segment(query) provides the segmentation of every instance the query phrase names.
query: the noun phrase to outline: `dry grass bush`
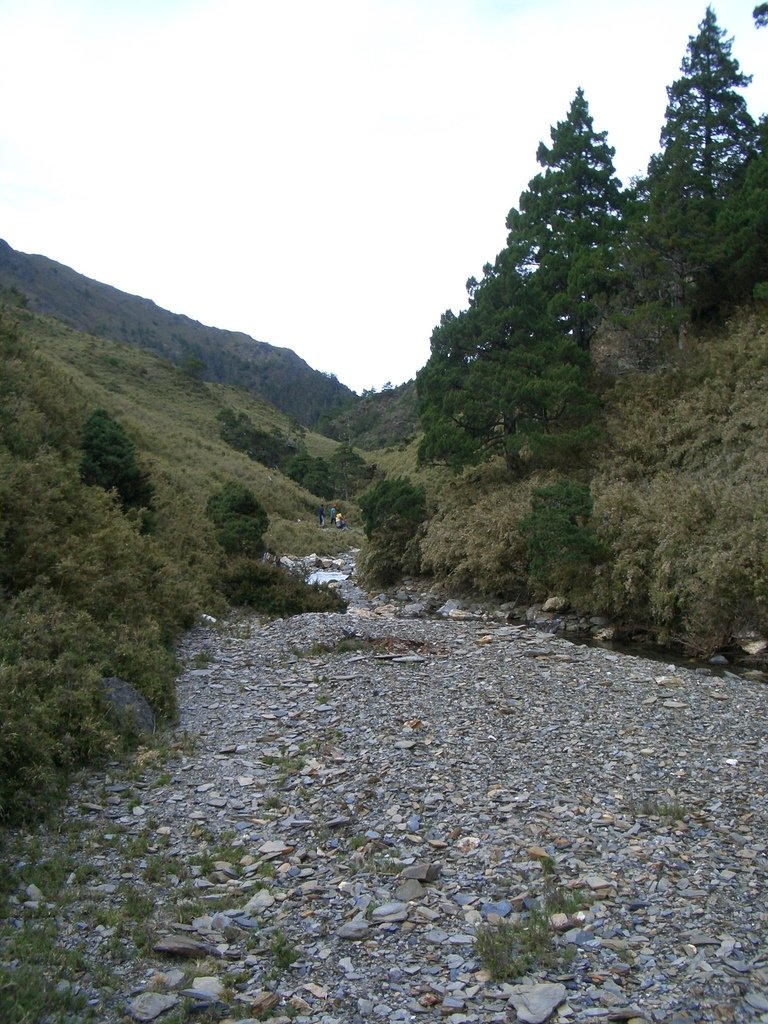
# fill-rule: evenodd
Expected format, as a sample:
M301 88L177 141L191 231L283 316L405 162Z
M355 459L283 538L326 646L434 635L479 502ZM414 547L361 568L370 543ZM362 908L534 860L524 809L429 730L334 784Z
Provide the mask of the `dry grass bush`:
M441 498L438 511L428 523L421 545L421 558L423 569L443 580L455 591L485 594L514 600L527 590L528 567L524 541L519 531L519 523L530 511L531 490L538 480L511 483L499 464L466 471Z
M753 633L768 636L768 330L761 320L745 318L720 335L692 342L675 365L659 376L637 375L619 382L609 404L609 428L612 446L593 482L594 524L612 554L598 574L596 598L617 617L653 627L662 639L680 639L692 650L705 654L729 643L732 637Z
M567 596L580 610L606 613L618 622L652 631L662 642L681 641L692 653L707 654L746 634L768 636L768 325L756 314L733 322L722 332L690 339L661 372L621 377L606 396L607 433L605 442L591 453L592 464L570 467L582 479L592 470L591 492L595 507L590 523L605 557L599 566L587 566L566 584ZM512 483L499 465L492 464L454 478L433 470L428 477L410 469L416 481L426 482L432 513L420 539L420 566L459 592L476 592L516 598L544 591L530 576L529 555L519 528L529 514L532 488L553 482L550 476ZM392 451L380 460L390 470L409 471L410 453Z
M418 527L415 531L403 532L403 523L395 516L383 523L381 527L370 540L366 540L357 559L357 572L364 585L370 589L392 585L403 577L420 575L422 571L420 545L422 528Z

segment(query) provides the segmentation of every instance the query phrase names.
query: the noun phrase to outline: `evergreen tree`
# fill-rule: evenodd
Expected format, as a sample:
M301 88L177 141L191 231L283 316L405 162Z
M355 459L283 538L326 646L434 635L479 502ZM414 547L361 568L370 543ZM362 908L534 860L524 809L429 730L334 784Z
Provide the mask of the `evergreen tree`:
M589 388L590 370L589 355L568 338L557 337L540 326L538 293L533 289L531 279L512 272L496 276L489 274L475 291L468 311L457 316L447 312L433 333L431 357L416 377L424 435L418 452L421 462L443 462L456 470L498 455L504 458L507 468L517 477L536 465L555 465L591 436L596 400Z
M262 505L250 489L235 481L229 481L209 497L206 506L206 515L213 522L217 541L229 555L244 555L249 558L258 558L264 550L263 537L269 525L268 515Z
M657 286L669 303L699 312L711 304L708 286L716 257L717 242L715 224L720 206L736 190L743 179L746 164L755 147L756 129L743 98L736 90L745 88L752 79L741 71L731 52L732 42L718 25L712 7L708 7L697 36L691 38L681 67L682 77L669 86L665 121L660 138L662 151L651 159L646 182L640 188L640 197L648 202L639 235L658 260L663 275Z
M349 442L342 442L329 459L329 466L334 482L332 490L326 493L333 493L347 501L364 486L369 483L374 470L352 446Z
M616 178L613 163L614 149L608 145L606 132L596 133L583 90L579 87L565 119L551 129L551 146L540 143L536 159L545 170L533 178L520 198L520 210L512 209L507 219L508 247L520 271L524 273L536 268L536 281L542 303L563 332L582 348L586 349L606 309L607 297L616 289L622 233L621 213L623 204L620 181Z
M717 235L720 242L719 259L715 277L720 289L720 302L723 306L737 304L754 298L764 302L768 299L768 119L764 119L760 127L762 141L760 153L748 163L743 185L722 208L717 223Z
M84 425L81 445L83 453L80 464L80 477L84 483L117 490L123 509L136 508L151 508L154 489L147 474L137 463L135 447L120 424L104 410L95 410Z
M605 134L594 132L583 90L579 89L565 120L551 130L552 146L540 145L537 157L546 170L535 177L508 218L508 245L492 265L486 265L482 281L468 281L469 309L457 316L448 310L433 333L430 358L416 379L423 438L419 452L421 461L442 461L456 469L500 454L510 470L518 476L537 465L552 465L572 456L593 433L597 401L591 390L588 346L617 278L622 232L620 217L621 196Z

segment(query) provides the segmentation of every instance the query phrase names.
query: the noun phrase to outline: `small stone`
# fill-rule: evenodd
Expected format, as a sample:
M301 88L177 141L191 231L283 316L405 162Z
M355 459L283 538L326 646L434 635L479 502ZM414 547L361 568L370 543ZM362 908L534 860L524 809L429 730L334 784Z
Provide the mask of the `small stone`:
M218 977L212 976L202 976L193 978L192 989L208 998L216 999L220 998L224 991L224 985Z
M341 926L336 933L339 938L351 940L356 940L366 938L370 932L370 928L366 920L357 917Z
M517 1011L518 1021L528 1024L543 1024L566 998L566 990L564 985L560 983L544 983L518 987L510 996L510 1001Z
M513 908L512 904L506 900L502 900L494 903L486 903L481 906L481 913L484 918L488 918L491 914L501 918L505 918L512 912Z
M267 842L260 847L258 852L266 859L272 859L289 853L295 848L284 843L284 842L278 840Z
M615 882L600 875L591 874L586 876L582 879L582 883L594 891L609 889L615 887Z
M420 882L431 882L435 881L440 877L442 866L440 862L434 862L429 864L421 863L412 865L404 869L400 876L405 879L414 879Z
M371 919L375 921L397 921L404 920L407 916L408 908L406 904L400 901L386 903L374 909L371 915Z
M155 952L188 957L204 957L210 955L219 955L218 950L209 944L181 936L165 936L152 946Z
M179 987L185 980L185 975L183 971L176 969L165 972L159 972L153 979L153 987L161 986L166 989L174 989Z
M243 913L247 915L260 913L267 909L271 908L275 903L275 897L266 889L261 889L248 902L244 908Z
M412 878L406 880L395 889L395 896L398 901L409 902L423 897L427 891L417 879Z
M750 1007L761 1012L768 1012L768 996L755 990L751 990L746 993L745 1000Z
M142 1022L152 1021L178 1004L179 998L175 995L149 992L144 992L132 999L128 1005L128 1013L134 1020Z
M267 991L261 991L256 993L249 993L246 1001L250 1011L255 1015L257 1019L275 1007L279 1002L279 998L277 994ZM248 1024L244 1020L239 1024Z

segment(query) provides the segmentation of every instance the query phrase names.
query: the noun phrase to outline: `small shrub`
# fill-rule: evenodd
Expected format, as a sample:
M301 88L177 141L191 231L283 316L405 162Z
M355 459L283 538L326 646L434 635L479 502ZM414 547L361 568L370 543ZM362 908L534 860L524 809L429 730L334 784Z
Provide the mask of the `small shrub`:
M243 558L233 562L224 573L221 586L222 592L233 605L249 607L258 612L270 615L288 616L311 612L345 611L347 605L334 590L319 586L309 586L301 579L276 567L265 563Z
M589 525L592 509L592 501L588 487L576 481L562 478L550 485L534 488L531 499L531 515L520 523L520 530L526 541L531 582L536 590L556 589L572 594L580 589L589 593L592 566L602 558L602 548Z
M428 521L420 547L423 569L447 580L455 591L485 594L516 600L528 590L528 560L524 541L519 528L520 521L530 514L530 496L533 483L529 480L510 482L506 473L500 475L498 466L490 465L454 481L450 494L446 496L437 515Z
M547 916L541 910L533 909L524 920L510 922L502 921L482 925L476 933L475 951L494 981L507 981L523 976L534 966L547 967L557 962L558 956L553 943Z
M363 494L359 500L366 538L371 539L376 532L386 527L389 528L395 520L406 533L412 535L418 525L425 517L426 513L424 488L420 485L413 485L408 477L394 477L380 482Z
M85 484L99 486L107 490L116 489L124 509L151 509L154 490L147 473L138 466L135 447L128 437L123 427L102 408L93 412L84 425L81 447L83 452L80 464L80 477Z
M426 501L424 487L413 485L408 477L394 477L380 482L361 496L359 502L368 543L359 561L359 573L371 585L387 585L394 582L402 575L416 575L420 570L420 549L418 539L419 528L426 516Z
M269 524L267 513L252 491L238 482L230 481L224 485L208 499L205 512L214 524L216 539L223 549L230 555L243 555L249 557L258 557L264 550L263 538Z
M281 970L286 970L295 962L299 959L300 954L298 949L279 928L274 933L271 940L269 948L270 952L274 958L276 967Z

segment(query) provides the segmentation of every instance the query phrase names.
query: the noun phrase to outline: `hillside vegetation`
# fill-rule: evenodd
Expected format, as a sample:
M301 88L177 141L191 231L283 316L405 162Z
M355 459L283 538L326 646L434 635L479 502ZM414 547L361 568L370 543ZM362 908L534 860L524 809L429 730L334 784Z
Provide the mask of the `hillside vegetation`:
M252 539L278 553L334 552L350 538L318 529L314 510L318 500L286 475L236 450L222 439L221 411L230 409L270 434L292 439L297 428L274 409L244 392L202 382L138 348L83 335L62 324L7 305L0 309L0 718L0 819L35 813L74 765L113 752L123 740L101 697L100 679L111 675L126 679L144 695L160 719L173 714L174 640L201 612L222 613L230 597L244 604L268 598L276 610L330 607L324 595L294 593L270 568L253 559ZM90 421L102 432L108 459L135 460L141 500L137 508L118 491L85 482L84 426ZM301 431L301 444L317 458L335 452L335 442ZM225 498L231 487L248 496L245 511ZM224 520L212 513L211 497L224 494ZM257 521L264 536L242 530ZM263 519L253 520L251 510L264 509Z
M123 739L101 696L101 678L116 675L134 684L161 717L173 714L174 640L204 610L217 615L231 604L266 608L276 614L332 607L332 597L288 584L259 559L260 551L330 553L362 540L362 531L319 530L315 512L321 500L359 512L366 538L360 567L370 585L393 585L400 576L422 574L459 594L483 594L520 604L552 596L625 629L702 655L733 647L766 657L768 629L768 121L754 122L739 91L749 85L709 7L672 86L658 154L651 158L646 176L625 189L616 178L606 132L595 132L583 89L536 153L541 167L507 217L508 245L468 286L468 309L444 313L433 333L430 358L415 382L350 401L347 389L307 368L294 375L297 357L194 323L0 243L0 716L0 820L35 812L74 765L113 752ZM279 400L289 416L244 390L203 381L206 372ZM325 413L326 438L305 429ZM363 458L351 442L377 448Z
M419 431L419 422L415 381L409 381L397 387L386 386L380 391L366 391L359 397L352 398L344 405L323 417L316 428L327 435L340 441L349 441L365 450L376 450L392 444L406 447Z
M414 471L415 456L377 453L378 464L426 483L431 513L421 526L418 571L442 581L456 594L474 593L522 603L558 594L586 613L607 615L628 633L642 633L701 655L768 637L768 317L749 315L718 332L690 339L690 346L663 373L626 375L604 391L604 438L594 449L590 476L582 487L590 501L578 508L556 485L565 478L555 470L539 470L522 479L511 478L501 458L456 474Z
M732 55L732 42L709 7L683 57L680 78L670 85L660 151L651 157L646 175L626 188L617 180L607 133L596 131L582 88L536 153L540 168L507 216L508 242L479 279L469 278L467 310L444 312L432 334L430 359L415 377L421 432L417 447L375 453L378 464L398 476L398 500L405 509L424 508L418 528L404 516L397 546L398 522L374 523L362 563L372 583L401 572L430 574L458 592L478 592L521 603L556 595L582 611L609 617L622 629L705 654L736 644L749 653L768 647L766 536L766 326L768 299L768 120L754 121L742 93L751 82Z

